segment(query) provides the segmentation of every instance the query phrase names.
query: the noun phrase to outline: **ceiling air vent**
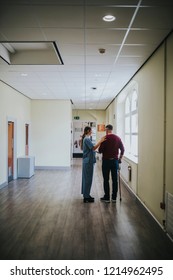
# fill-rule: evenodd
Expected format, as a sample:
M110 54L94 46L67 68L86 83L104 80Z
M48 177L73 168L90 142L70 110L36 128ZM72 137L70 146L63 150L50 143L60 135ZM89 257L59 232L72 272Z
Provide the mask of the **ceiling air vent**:
M57 46L55 42L44 42L34 42L28 41L30 42L0 42L0 57L10 65L60 65L64 64L60 54Z

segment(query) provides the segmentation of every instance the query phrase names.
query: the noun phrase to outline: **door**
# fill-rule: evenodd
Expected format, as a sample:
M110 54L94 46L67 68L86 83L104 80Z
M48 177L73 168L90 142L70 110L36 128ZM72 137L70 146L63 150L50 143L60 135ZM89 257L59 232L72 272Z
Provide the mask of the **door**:
M13 180L14 164L14 122L9 121L8 124L8 181L9 183L12 179Z
M25 124L25 155L28 156L29 154L29 124Z

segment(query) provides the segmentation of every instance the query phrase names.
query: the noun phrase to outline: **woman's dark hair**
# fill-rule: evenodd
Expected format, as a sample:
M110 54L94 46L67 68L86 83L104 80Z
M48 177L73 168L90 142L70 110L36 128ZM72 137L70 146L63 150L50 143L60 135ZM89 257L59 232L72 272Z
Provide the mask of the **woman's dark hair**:
M91 127L87 126L84 128L84 132L82 136L80 146L81 146L81 150L83 150L83 140L87 134L91 131Z

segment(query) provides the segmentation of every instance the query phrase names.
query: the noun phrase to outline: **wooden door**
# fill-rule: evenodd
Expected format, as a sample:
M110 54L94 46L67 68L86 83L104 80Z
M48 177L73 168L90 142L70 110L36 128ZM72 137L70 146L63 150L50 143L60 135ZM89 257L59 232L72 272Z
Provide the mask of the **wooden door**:
M28 156L29 154L29 124L25 124L25 155Z
M9 183L12 179L13 181L14 162L13 164L14 160L14 123L10 121L8 123L8 181Z

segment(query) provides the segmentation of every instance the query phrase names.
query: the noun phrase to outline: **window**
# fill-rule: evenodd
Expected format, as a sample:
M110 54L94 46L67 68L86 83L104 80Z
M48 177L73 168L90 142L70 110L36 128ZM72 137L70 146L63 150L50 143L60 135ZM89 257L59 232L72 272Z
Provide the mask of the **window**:
M130 156L138 157L138 97L136 89L133 89L133 90L129 92L125 99L125 111L124 109L125 115L125 120L124 137L126 154Z
M121 138L125 147L125 156L136 163L138 162L138 85L136 81L132 80L122 91L118 96L117 98L116 107L116 131L117 135Z

